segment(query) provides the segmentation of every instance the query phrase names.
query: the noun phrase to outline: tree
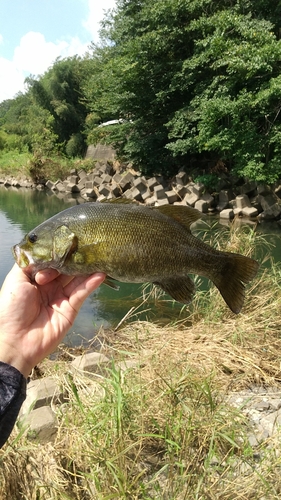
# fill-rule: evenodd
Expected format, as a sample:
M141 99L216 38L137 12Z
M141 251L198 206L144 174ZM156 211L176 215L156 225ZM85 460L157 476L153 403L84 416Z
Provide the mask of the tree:
M56 149L60 148L64 152L70 156L80 155L84 153L85 147L85 142L83 134L84 126L88 110L83 99L83 94L81 89L83 81L83 61L77 57L73 57L62 60L58 59L50 69L40 78L30 78L26 81L29 85L29 92L33 100L33 106L31 106L29 113L34 114L34 111L40 109L39 115L43 117L44 128L42 138L47 134ZM32 133L38 136L38 128L36 126Z
M272 181L281 174L279 165L280 121L280 89L279 66L281 46L276 37L280 21L277 17L275 26L268 22L276 19L276 5L269 4L267 0L256 2L251 1L209 0L117 0L117 9L105 18L102 34L104 44L94 56L97 74L88 80L84 90L94 117L102 119L124 118L123 125L111 128L105 137L105 130L96 126L90 136L110 141L122 155L138 164L145 173L161 172L171 176L180 166L191 167L191 159L205 167L207 162L221 159L239 173L254 178ZM92 82L93 91L89 91Z

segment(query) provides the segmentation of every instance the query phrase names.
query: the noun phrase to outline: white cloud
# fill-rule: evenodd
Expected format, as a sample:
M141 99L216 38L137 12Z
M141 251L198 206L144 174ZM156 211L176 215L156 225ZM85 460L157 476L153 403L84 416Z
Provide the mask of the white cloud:
M98 42L99 21L104 17L105 10L115 7L115 0L88 0L89 15L83 26L89 33L89 43L82 43L78 37L73 37L68 39L53 41L47 41L42 33L30 31L21 38L19 45L15 48L12 60L10 60L0 57L0 102L6 99L11 99L19 92L24 92L24 79L31 74L36 76L44 73L52 65L56 58L61 57L63 58L75 55L82 55L86 52L91 41ZM4 39L0 33L0 45Z
M22 72L18 69L16 67L13 62L6 59L0 57L0 79L1 83L0 88L0 102L6 99L12 98L17 93L20 91L24 91L24 78Z
M43 34L38 32L29 32L22 37L19 45L15 48L13 58L11 61L4 58L0 58L0 79L1 83L0 90L0 102L6 99L13 98L18 91L24 92L24 79L31 74L36 76L44 73L53 63L59 57L67 57L75 55L83 55L87 50L89 44L83 44L78 37L70 38L69 41L61 40L54 42L47 42Z
M98 40L98 34L100 27L100 22L103 18L106 11L115 7L116 3L116 0L105 0L101 1L93 0L88 0L89 15L87 19L83 24L83 25L91 35L91 40L96 43Z

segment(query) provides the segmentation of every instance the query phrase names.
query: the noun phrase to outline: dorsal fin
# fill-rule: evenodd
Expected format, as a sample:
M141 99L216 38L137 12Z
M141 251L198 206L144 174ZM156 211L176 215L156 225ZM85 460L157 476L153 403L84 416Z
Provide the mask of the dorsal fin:
M201 213L197 210L193 208L187 206L173 205L164 205L160 207L152 207L152 208L173 219L190 231L190 226L195 222L201 218Z

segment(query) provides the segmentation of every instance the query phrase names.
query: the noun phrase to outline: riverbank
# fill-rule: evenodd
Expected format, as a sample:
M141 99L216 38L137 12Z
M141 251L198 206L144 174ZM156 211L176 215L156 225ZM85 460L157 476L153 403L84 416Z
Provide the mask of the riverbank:
M34 377L50 377L56 381L56 386L64 396L61 400L50 399L48 404L56 418L55 431L49 440L37 443L35 436L28 435L24 420L13 433L13 440L0 451L0 499L34 498L58 500L62 498L81 499L172 499L177 500L198 498L216 500L280 498L281 484L280 477L281 453L279 427L280 380L281 278L280 267L275 265L265 270L262 265L258 278L248 287L245 305L241 314L237 316L227 310L218 292L213 287L207 292L197 294L191 308L189 317L183 322L163 327L144 322L128 325L116 332L99 332L100 351L109 361L95 374L71 368L74 361L84 353L60 349L61 355L53 362L46 360L38 367ZM253 239L253 232L236 229L228 242L228 249L249 255L264 243Z
M281 221L281 181L272 186L265 185L264 183L250 182L225 174L220 176L215 190L209 190L201 183L193 182L185 171L180 171L173 179L167 180L160 176L148 178L141 175L128 165L121 165L117 162L105 162L94 162L94 167L87 171L83 168L73 168L64 180L59 179L55 182L43 178L35 183L26 177L20 178L7 175L0 177L0 183L7 187L20 187L50 190L60 197L74 198L79 202L113 200L121 197L127 200L151 206L176 205L181 205L194 207L202 213L217 213L222 220L229 220L238 217L256 221L272 220Z

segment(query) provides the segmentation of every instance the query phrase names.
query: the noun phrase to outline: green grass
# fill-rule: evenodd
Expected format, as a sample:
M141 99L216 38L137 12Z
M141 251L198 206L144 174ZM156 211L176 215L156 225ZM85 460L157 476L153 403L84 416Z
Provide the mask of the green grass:
M21 153L14 151L7 152L1 152L0 157L0 176L8 176L13 175L14 177L18 177L29 176L28 163L31 157L29 153L25 152Z
M52 156L53 157L36 156L26 152L9 151L9 152L0 152L0 176L13 176L17 178L21 178L25 176L33 181L38 182L43 179L55 181L59 179L64 179L68 176L71 169L83 169L87 172L92 170L96 164L92 159L68 158L62 155Z
M280 383L281 317L281 268L273 265L268 268L261 267L257 279L248 287L245 305L241 314L236 316L229 312L215 287L197 295L187 319L163 328L145 321L125 325L117 332L100 333L101 349L113 361L105 376L70 375L67 361L44 362L40 368L46 375L53 374L64 387L69 400L55 408L59 424L57 436L53 443L35 443L15 429L12 438L0 452L0 499L74 500L149 500L241 500L280 499L281 434L260 444L258 448L252 448L247 437L248 423L241 410L235 409L228 403L227 395L253 385L267 387L276 386ZM251 256L263 241L256 238L254 231L233 227L226 238L227 247ZM135 368L122 372L118 367L119 362L128 358L135 361Z

